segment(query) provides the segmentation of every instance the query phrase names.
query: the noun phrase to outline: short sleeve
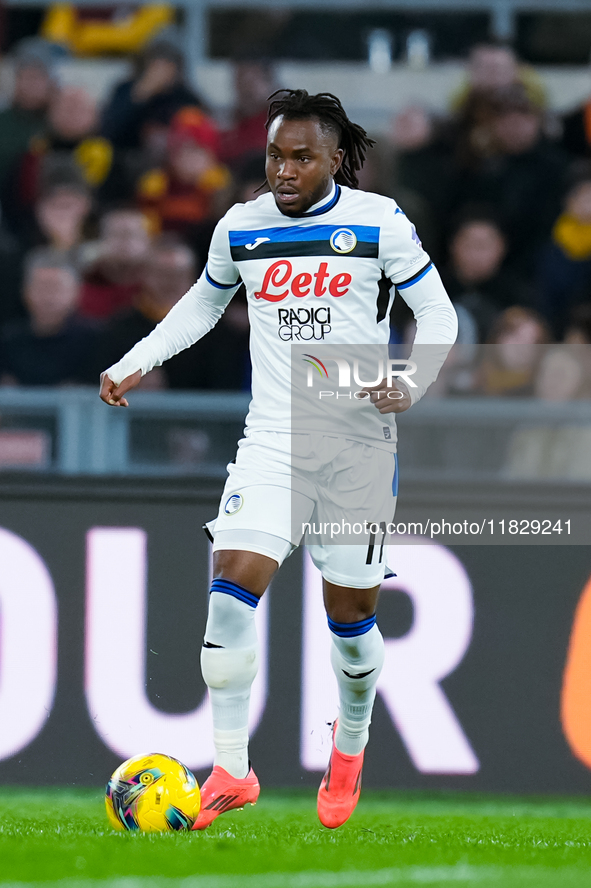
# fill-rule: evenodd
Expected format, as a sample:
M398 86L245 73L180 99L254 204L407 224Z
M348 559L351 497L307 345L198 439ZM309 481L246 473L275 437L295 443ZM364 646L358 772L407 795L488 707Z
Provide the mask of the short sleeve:
M393 200L387 200L387 204L380 230L380 257L385 274L395 284L399 287L413 283L429 270L431 263L430 257L423 248L414 226Z
M215 228L209 248L207 264L205 272L208 283L221 289L234 289L240 281L240 274L238 269L231 257L229 241L229 233L228 217L232 211L230 210L220 221Z

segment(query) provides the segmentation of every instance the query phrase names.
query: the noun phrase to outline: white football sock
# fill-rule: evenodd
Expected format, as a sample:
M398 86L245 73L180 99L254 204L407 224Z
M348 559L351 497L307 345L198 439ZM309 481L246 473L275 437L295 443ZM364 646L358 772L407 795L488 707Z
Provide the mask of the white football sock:
M384 641L375 623L367 633L350 637L342 637L332 632L331 661L337 680L339 691L340 710L335 738L335 744L338 750L347 755L357 755L364 749L368 741L371 716L376 690L376 684L384 662Z
M255 606L230 594L214 590L221 581L214 580L210 597L209 608L204 644L201 653L201 663L202 673L209 690L213 718L215 754L214 765L220 766L237 779L246 777L249 770L248 747L248 720L250 689L258 668L258 642L254 622ZM224 581L226 587L241 588ZM256 598L247 593L249 601Z

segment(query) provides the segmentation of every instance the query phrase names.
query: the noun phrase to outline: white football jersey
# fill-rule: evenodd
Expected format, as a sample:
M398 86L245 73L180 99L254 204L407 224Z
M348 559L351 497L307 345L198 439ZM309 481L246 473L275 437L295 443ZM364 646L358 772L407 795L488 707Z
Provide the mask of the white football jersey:
M455 313L438 276L412 225L393 199L336 185L329 196L306 213L293 218L282 214L270 193L231 208L215 229L204 275L150 335L107 372L116 383L140 368L144 373L202 337L215 323L242 281L246 289L251 330L252 398L246 429L291 431L291 345L306 346L314 358L314 347L361 344L386 346L389 340L389 312L395 288L391 288L390 304L378 313L378 284L384 274L410 305L418 322L415 342L452 345L458 330ZM373 431L360 429L360 439L384 439L383 427L394 423L393 413L383 416L368 403L363 410L372 419ZM423 393L425 386L412 392L413 401ZM385 435L393 446L395 434Z

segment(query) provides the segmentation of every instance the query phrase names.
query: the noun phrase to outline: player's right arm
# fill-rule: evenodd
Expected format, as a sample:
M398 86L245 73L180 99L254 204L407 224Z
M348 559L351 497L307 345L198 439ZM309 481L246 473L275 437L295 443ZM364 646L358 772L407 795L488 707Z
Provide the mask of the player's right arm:
M213 235L205 270L197 282L170 311L149 335L136 344L121 360L106 370L101 376L100 398L111 406L129 406L124 395L139 383L142 376L174 355L198 341L216 324L240 284L239 272L230 255L227 215L217 225Z
M381 412L400 412L418 401L435 379L457 337L458 328L457 315L435 267L424 250L413 226L399 207L388 199L380 234L380 253L385 273L395 286L397 291L411 309L416 321L416 332L409 360L417 365L412 389L405 386L407 397L399 402L376 404Z

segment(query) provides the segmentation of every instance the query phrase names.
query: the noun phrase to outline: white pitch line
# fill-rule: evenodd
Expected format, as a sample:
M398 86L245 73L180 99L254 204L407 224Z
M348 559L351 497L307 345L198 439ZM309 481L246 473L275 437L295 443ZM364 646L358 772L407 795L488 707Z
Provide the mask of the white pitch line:
M370 886L390 886L415 884L421 886L449 884L503 888L509 878L513 885L530 885L535 888L540 885L560 884L563 888L579 888L590 885L588 871L575 866L567 866L554 869L541 866L472 866L465 863L451 866L412 866L371 870L279 872L252 874L205 874L179 878L161 877L133 877L106 879L65 879L49 882L7 882L0 880L0 888L366 888ZM559 881L547 882L544 877L551 874Z
M391 868L367 871L355 870L335 872L324 871L280 872L252 874L221 875L207 874L175 879L152 877L132 877L103 880L81 879L64 879L57 882L13 883L0 882L1 888L364 888L368 886L386 886L414 882L418 885L427 885L436 883L499 882L505 872L502 868L459 865L455 866Z

